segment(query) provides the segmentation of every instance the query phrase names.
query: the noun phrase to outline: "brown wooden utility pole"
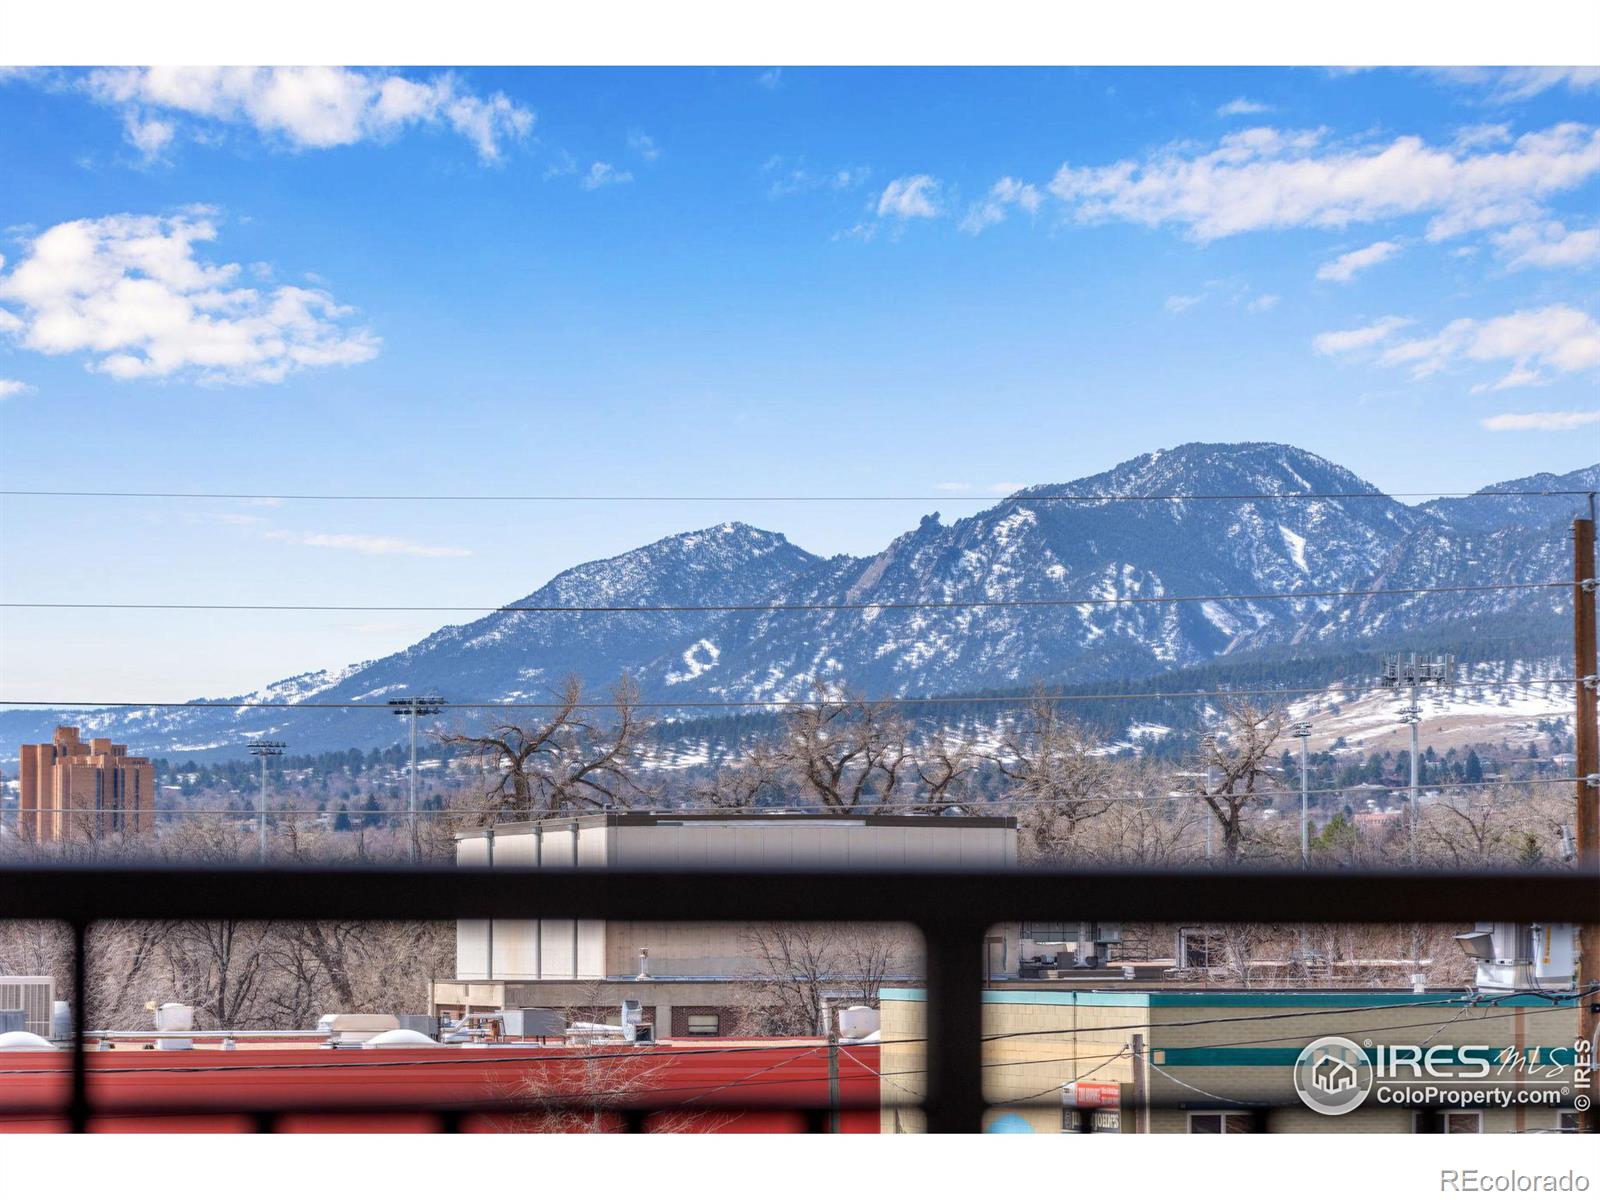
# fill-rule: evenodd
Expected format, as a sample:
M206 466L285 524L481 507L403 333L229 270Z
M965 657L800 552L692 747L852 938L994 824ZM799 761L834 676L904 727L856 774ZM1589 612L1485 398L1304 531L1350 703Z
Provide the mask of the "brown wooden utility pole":
M1590 517L1575 519L1572 528L1574 547L1573 597L1575 662L1575 777L1576 807L1575 838L1578 870L1600 877L1600 725L1597 721L1597 704L1600 694L1597 677L1594 494L1590 494ZM1584 995L1600 981L1600 924L1592 921L1579 926L1578 1037L1588 1044L1591 1063L1600 1029L1600 994ZM1595 1106L1600 1099L1600 1081L1592 1072L1589 1083L1590 1108L1580 1116L1587 1132L1600 1132L1600 1116Z

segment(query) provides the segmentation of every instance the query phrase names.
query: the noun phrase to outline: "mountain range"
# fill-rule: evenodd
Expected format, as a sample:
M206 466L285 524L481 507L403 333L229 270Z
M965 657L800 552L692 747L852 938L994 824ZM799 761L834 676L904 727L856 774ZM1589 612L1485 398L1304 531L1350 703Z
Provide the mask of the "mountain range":
M21 710L0 714L0 756L12 760L19 743L45 737L56 723L77 723L155 756L237 757L250 737L281 737L297 752L392 744L400 730L385 711L319 707L347 700L372 704L406 693L438 694L453 700L546 700L570 673L598 691L628 671L647 699L668 705L795 698L820 674L881 696L927 696L1144 679L1210 662L1368 647L1481 646L1506 638L1532 638L1558 651L1569 620L1564 589L1383 594L1390 590L1561 580L1571 575L1567 523L1587 505L1578 495L1496 495L1600 490L1600 465L1493 484L1472 495L1406 505L1327 459L1285 444L1192 444L1145 454L1089 478L1021 490L977 514L947 523L934 512L872 557L816 556L776 533L733 522L670 537L618 556L573 567L523 598L468 624L446 626L399 653L339 670L310 672L204 707L63 713ZM517 609L642 607L700 611L573 613ZM1303 592L1369 592L1364 595L1265 598ZM259 700L290 703L284 710L249 707ZM1237 598L1162 603L1177 596Z

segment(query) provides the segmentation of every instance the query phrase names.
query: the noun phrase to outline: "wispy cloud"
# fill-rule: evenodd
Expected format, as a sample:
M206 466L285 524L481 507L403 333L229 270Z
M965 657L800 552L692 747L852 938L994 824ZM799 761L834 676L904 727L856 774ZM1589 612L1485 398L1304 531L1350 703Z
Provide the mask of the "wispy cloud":
M1531 431L1554 432L1568 431L1600 423L1600 410L1583 410L1579 411L1553 411L1500 414L1483 419L1480 424L1487 430L1499 432L1510 431Z
M632 173L626 170L619 169L607 162L598 161L593 163L580 182L581 187L587 190L593 190L608 186L631 183L633 179Z
M1363 328L1320 335L1314 342L1319 353L1342 354L1378 350L1375 361L1381 366L1406 368L1418 381L1462 365L1510 363L1510 369L1498 379L1475 386L1474 392L1547 384L1556 376L1600 369L1600 324L1586 312L1560 304L1520 311L1489 319L1459 318L1432 335L1395 342L1392 335L1407 322L1392 317Z
M963 231L976 234L1005 220L1010 209L1017 208L1031 216L1037 213L1044 199L1043 193L1036 187L1008 176L996 182L982 201L972 206L960 226Z
M31 386L21 381L9 379L0 378L0 400L3 400L28 393L33 390Z
M913 220L930 220L944 216L946 209L944 190L939 181L929 174L918 174L892 179L868 206L869 218L835 234L832 240L853 240L869 242L875 239L881 230L887 229L890 238L897 238Z
M1302 227L1339 229L1376 220L1415 215L1430 215L1429 237L1435 240L1532 219L1547 196L1581 186L1600 173L1600 130L1574 122L1522 135L1503 148L1482 149L1430 144L1412 134L1385 141L1330 144L1324 130L1247 129L1225 136L1210 150L1198 150L1183 142L1143 158L1099 166L1062 165L1048 188L1072 220L1085 223L1123 221L1155 227L1175 226L1202 242L1251 231Z
M84 86L90 97L121 112L128 141L148 157L158 156L175 141L181 122L198 132L228 126L248 127L269 140L280 140L294 150L318 149L391 139L408 130L428 126L447 128L470 142L483 162L499 161L505 144L525 138L534 125L534 113L497 91L485 97L468 89L450 71L420 79L393 72L320 66L316 67L165 67L113 68L90 71Z
M1460 67L1427 69L1428 73L1455 84L1483 89L1485 99L1491 103L1513 103L1529 99L1557 87L1575 94L1600 90L1600 66L1544 67Z
M1240 309L1252 314L1265 313L1277 307L1282 298L1278 294L1257 292L1251 284L1235 279L1208 279L1201 291L1194 293L1180 293L1169 295L1164 302L1165 311L1175 315L1184 313L1204 303L1214 302L1231 309Z
M29 349L48 355L84 354L91 369L120 380L185 376L207 383L272 383L305 368L347 365L368 361L379 352L379 338L350 322L354 312L324 290L289 285L263 291L239 285L240 265L207 263L198 256L196 247L217 237L217 226L207 209L191 209L175 217L123 215L63 222L30 240L20 261L0 278L0 332L8 332Z
M1600 227L1570 230L1560 220L1521 224L1491 236L1492 243L1505 258L1507 267L1512 270L1527 268L1559 269L1584 267L1600 261Z
M768 194L774 198L816 191L845 191L857 188L866 182L872 171L867 166L845 166L829 169L814 168L807 163L804 157L793 158L783 155L772 155L762 164L761 172L768 180Z
M1313 340L1313 346L1317 353L1324 355L1336 355L1353 353L1369 349L1383 342L1400 329L1413 323L1411 318L1390 315L1363 326L1344 330L1326 332L1318 335Z
M895 178L885 187L876 204L877 217L905 221L913 219L929 219L941 216L944 210L940 197L941 188L937 180L927 173Z
M627 144L631 151L647 162L654 162L661 156L662 151L652 137L642 131L634 130L628 135Z
M1216 111L1218 116L1225 117L1248 115L1258 115L1273 111L1273 106L1240 96L1218 107Z
M265 531L263 536L270 540L311 547L350 551L365 555L394 555L427 558L450 558L471 556L471 550L458 547L429 545L391 536L346 533L300 532L278 529Z
M1345 253L1319 267L1315 275L1318 280L1345 283L1350 282L1358 274L1395 256L1401 248L1398 242L1385 240L1376 242L1362 248Z
M783 76L783 67L775 67L759 73L755 78L758 85L770 91L775 90L780 86Z

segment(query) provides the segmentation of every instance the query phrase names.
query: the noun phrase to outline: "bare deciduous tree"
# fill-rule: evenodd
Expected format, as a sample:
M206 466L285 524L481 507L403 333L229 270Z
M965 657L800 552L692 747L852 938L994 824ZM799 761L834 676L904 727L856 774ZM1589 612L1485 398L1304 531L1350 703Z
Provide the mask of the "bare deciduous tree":
M1006 728L994 759L1007 784L1006 797L1016 806L1023 838L1035 857L1057 860L1074 852L1083 823L1106 812L1112 802L1114 771L1100 748L1098 739L1079 723L1063 715L1053 700L1038 690L1030 700L1019 722Z
M858 1004L877 1005L879 990L892 979L903 978L912 965L916 935L906 927L877 924L825 925L803 921L752 926L743 933L744 945L755 961L750 986L752 1020L770 1034L807 1036L825 1032L830 1009Z
M582 684L575 676L567 681L553 710L542 723L528 727L504 721L483 734L453 733L441 735L444 743L468 748L490 781L475 814L480 824L503 818L526 819L631 806L639 791L635 778L641 739L649 725L639 712L637 686L625 675L612 693L608 720L603 724L583 702Z
M1225 858L1233 861L1241 857L1245 844L1247 812L1263 802L1262 788L1270 782L1269 756L1274 745L1283 734L1285 715L1281 708L1260 708L1241 698L1229 698L1222 706L1227 728L1223 733L1206 739L1200 760L1201 770L1194 786L1196 794L1205 802L1221 831Z
M830 812L867 813L882 811L895 803L912 769L907 724L891 703L867 701L841 685L833 685L819 678L813 682L813 700L786 713L780 737L771 757L782 778L818 807Z
M915 749L915 771L921 785L919 798L925 811L936 812L966 799L979 763L979 758L973 738L967 734L955 734L941 726L934 729Z
M764 799L776 792L780 775L780 770L771 747L763 743L757 743L737 762L716 768L710 775L695 782L690 791L691 798L698 804L719 810L738 811L758 807Z

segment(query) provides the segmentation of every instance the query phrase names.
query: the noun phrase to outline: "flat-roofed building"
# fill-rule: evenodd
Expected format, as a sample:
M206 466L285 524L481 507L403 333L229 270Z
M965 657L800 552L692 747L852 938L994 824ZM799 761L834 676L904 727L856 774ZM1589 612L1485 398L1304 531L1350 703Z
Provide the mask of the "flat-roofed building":
M466 920L458 921L456 979L435 981L432 1002L438 1016L506 1008L615 1009L623 998L640 1000L647 1020L664 1036L729 1035L752 1000L750 983L773 969L749 926L711 922L662 922L643 917L637 920ZM866 871L921 868L1009 869L1017 864L1017 825L1011 817L927 816L852 816L806 813L692 814L621 812L508 824L457 835L459 866L530 868L795 870L850 869ZM920 978L921 947L913 930L879 923L866 926L895 941L894 977L907 981ZM1015 969L1015 944L998 938L991 948L991 973L1001 976Z
M155 787L154 767L148 758L129 756L127 746L102 737L83 742L76 727L57 727L52 742L21 746L19 828L22 837L38 842L147 833L153 826Z
M994 984L983 992L985 1127L995 1132L1242 1133L1550 1133L1576 1130L1575 1075L1576 1002L1571 996L1350 989L1196 990L1178 987L1076 988L1070 984ZM923 1125L918 1103L925 1095L925 992L918 988L884 988L881 994L882 1072L898 1082L882 1094L881 1132L917 1132ZM1333 1079L1349 1111L1330 1113L1312 1108L1296 1089L1297 1062L1301 1072L1337 1072L1349 1078Z

